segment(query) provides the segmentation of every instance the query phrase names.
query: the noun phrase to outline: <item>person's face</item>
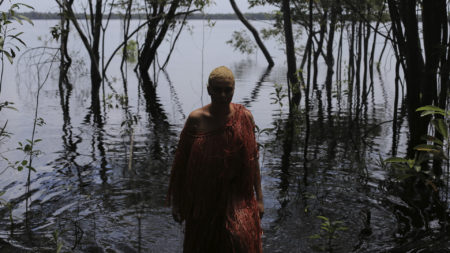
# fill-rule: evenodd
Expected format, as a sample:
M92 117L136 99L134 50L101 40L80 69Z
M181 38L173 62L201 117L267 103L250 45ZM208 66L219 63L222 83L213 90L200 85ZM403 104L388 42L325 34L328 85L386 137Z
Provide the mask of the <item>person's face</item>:
M220 104L230 104L234 93L234 82L228 81L217 81L208 85L208 94L210 95L211 99L211 103Z

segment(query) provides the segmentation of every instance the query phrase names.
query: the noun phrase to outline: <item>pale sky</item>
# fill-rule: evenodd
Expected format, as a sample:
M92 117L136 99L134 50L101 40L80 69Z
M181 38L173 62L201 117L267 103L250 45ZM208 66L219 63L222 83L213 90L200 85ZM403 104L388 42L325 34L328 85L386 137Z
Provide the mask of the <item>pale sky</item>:
M20 2L25 3L34 7L35 11L42 12L58 12L58 7L54 0L5 0L0 9L3 10L10 5L9 2L16 3ZM215 0L215 4L205 10L206 13L233 13L233 10L228 0ZM249 10L248 8L248 4L247 0L235 0L241 12L269 12L275 9L274 7L268 7L270 6L262 7L255 7ZM75 2L83 2L85 1L79 0L75 0ZM28 11L25 8L24 11Z

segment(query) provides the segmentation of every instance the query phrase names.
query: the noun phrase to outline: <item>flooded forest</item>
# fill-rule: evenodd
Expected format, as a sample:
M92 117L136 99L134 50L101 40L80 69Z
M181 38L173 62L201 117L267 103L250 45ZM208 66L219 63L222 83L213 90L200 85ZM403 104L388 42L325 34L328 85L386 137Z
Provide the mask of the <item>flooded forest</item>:
M450 5L448 0L228 0L235 12L224 16L206 14L212 0L52 0L54 7L44 20L25 0L0 0L0 204L0 252L182 252L184 227L174 221L166 200L171 168L180 133L190 112L210 102L206 88L209 72L220 65L228 66L236 76L233 103L242 104L252 112L256 125L265 213L261 221L263 252L450 252L449 82L450 78ZM252 16L241 6L244 1L251 7L270 7L271 11Z

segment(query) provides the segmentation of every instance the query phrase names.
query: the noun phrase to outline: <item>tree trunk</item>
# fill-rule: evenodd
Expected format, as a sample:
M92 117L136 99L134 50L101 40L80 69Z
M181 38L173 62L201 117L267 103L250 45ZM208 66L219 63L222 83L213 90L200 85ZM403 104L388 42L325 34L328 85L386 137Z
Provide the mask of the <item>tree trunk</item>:
M235 13L240 20L252 34L259 48L260 48L264 55L268 63L269 68L274 66L274 62L264 44L260 38L257 30L251 25L240 11L234 0L230 0L230 2Z
M327 70L326 82L327 88L331 91L332 80L334 63L333 47L335 31L337 19L339 4L340 6L340 0L335 0L332 4L330 16L329 33L328 35L327 48L326 58ZM327 96L328 94L328 90L327 91Z
M295 47L293 37L291 18L290 9L290 5L289 0L282 0L282 6L284 29L286 44L287 66L288 64L287 80L288 78L289 87L292 87L292 101L290 101L290 105L294 105L296 107L299 105L301 96L299 82L296 73L296 66Z
M317 89L317 85L318 65L318 59L322 51L324 39L327 28L326 23L327 25L328 9L324 9L324 12L321 21L319 21L320 24L319 41L317 46L317 50L315 50L314 55L313 61L314 67L313 83L314 89Z
M150 78L148 71L151 65L155 58L157 51L165 36L169 28L170 23L174 21L176 11L181 1L182 0L174 0L171 4L168 12L164 14L163 21L160 27L155 26L157 25L161 19L155 19L155 22L150 22L148 26L148 30L142 51L140 52L139 59L139 68L142 79L143 77L144 84L151 83ZM159 8L155 6L153 7L154 11L154 16L158 15L162 15L164 12L164 3ZM157 15L156 8L160 10Z
M93 24L92 31L92 50L94 58L91 61L91 80L92 84L91 95L91 108L94 114L94 122L100 122L100 98L99 96L102 79L99 68L100 56L99 50L100 44L101 25L103 16L102 11L102 0L96 0L95 13L91 20Z

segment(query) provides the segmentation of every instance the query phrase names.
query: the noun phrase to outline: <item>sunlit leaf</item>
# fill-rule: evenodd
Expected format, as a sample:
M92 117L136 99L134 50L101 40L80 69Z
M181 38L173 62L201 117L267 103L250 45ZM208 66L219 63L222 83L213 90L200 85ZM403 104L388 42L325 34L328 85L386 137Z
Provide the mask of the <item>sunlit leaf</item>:
M408 159L407 162L407 163L410 169L411 168L414 166L415 162L416 161L412 159Z
M391 157L393 158L389 158L385 160L384 161L384 162L391 163L407 163L407 159L396 157Z
M421 170L421 166L419 165L415 165L414 168L416 172L420 172Z
M329 221L329 219L327 217L323 216L318 216L316 217L325 221Z
M433 115L436 113L433 111L424 111L419 115L422 117L429 115Z
M442 150L438 147L434 145L421 144L414 147L414 149L418 151L421 151L435 153L440 153L441 151Z
M446 114L445 110L442 109L438 107L431 105L426 105L428 106L424 106L417 108L419 109L416 109L417 112L422 111L430 111L431 113L435 113L445 116Z
M330 230L328 226L321 226L321 230L322 229L329 232Z

